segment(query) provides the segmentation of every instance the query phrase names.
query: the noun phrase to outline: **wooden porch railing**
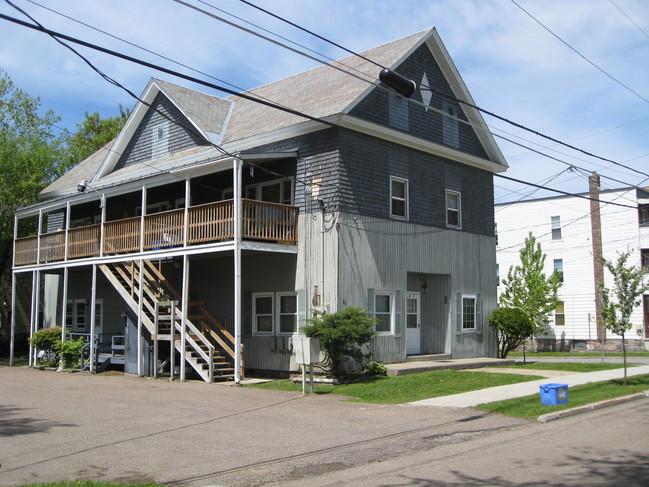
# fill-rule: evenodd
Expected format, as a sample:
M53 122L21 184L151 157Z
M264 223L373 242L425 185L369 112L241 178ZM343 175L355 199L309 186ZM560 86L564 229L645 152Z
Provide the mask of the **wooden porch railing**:
M142 246L145 251L215 242L234 238L234 204L233 200L188 207L186 223L184 208L145 216L143 220L137 217L103 223L103 255L125 254L139 252L142 238ZM297 245L297 233L298 207L243 199L242 204L242 239L269 241L292 245ZM92 225L68 230L67 259L73 259L99 256L102 225ZM65 260L65 230L40 236L40 263ZM15 239L15 266L36 264L38 253L38 236ZM187 224L187 243L183 240Z

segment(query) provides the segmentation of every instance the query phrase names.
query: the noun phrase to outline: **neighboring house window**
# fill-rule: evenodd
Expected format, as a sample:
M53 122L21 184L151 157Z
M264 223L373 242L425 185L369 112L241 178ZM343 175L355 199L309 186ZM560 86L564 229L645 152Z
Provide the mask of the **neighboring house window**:
M246 186L246 198L259 201L284 204L289 205L293 205L293 181L289 178L277 180Z
M476 297L472 296L462 296L462 331L475 330L476 328Z
M564 282L563 261L562 259L554 259L554 268L557 272L559 277L559 282Z
M393 93L389 93L388 96L389 104L388 102L389 114L389 125L393 128L404 131L409 131L409 118L408 99Z
M273 314L274 304L274 293L255 293L253 296L253 332L256 334L265 334L269 335L273 333L273 324L274 318Z
M561 240L562 237L561 228L560 216L552 216L551 219L551 224L552 240Z
M459 111L457 106L447 101L442 101L442 111L443 113L442 118L443 140L444 144L454 148L459 148L459 136L458 117Z
M253 333L259 335L280 335L284 334L289 335L297 332L297 315L298 305L296 292L277 292L253 293Z
M408 180L392 176L390 179L391 187L391 215L393 218L406 219L408 218Z
M498 232L497 223L494 223L494 227L495 243L497 247L499 244Z
M649 249L641 249L641 265L645 273L649 273Z
M558 326L564 326L565 324L565 311L564 302L560 300L557 304L555 311L555 325Z
M448 227L455 228L461 228L461 197L460 193L450 190L446 190L446 222Z
M375 317L377 321L375 327L375 331L380 334L387 334L392 332L392 295L388 292L379 292L377 291L375 295Z
M500 284L500 277L499 268L499 264L496 264L496 285L499 286Z
M639 205L638 209L639 217L639 225L642 226L649 226L649 207L648 203L643 205Z

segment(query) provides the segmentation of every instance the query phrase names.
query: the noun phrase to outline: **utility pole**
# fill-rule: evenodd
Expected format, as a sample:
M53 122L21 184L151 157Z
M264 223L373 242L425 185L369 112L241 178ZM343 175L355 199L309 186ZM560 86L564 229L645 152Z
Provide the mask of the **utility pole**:
M600 180L599 176L595 171L589 177L590 212L591 222L591 232L593 263L593 267L595 298L595 321L597 325L601 320L602 307L601 302L598 296L599 283L604 281L604 268L602 260L602 245L601 224L599 198ZM596 326L597 334L597 339L601 340L603 353L603 346L606 335L606 331L604 327Z

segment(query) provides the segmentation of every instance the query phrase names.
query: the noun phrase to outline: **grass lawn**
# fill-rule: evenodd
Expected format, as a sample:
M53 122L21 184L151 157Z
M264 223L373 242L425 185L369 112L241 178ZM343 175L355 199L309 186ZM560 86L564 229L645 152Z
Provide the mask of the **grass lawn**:
M376 377L364 382L336 385L314 384L314 390L315 394L333 394L354 397L353 401L357 402L378 403L390 403L395 404L448 395L492 387L534 380L542 377L521 375L449 370L440 370L393 377ZM285 380L247 386L252 387L291 391L301 391L301 383L295 383Z
M623 386L623 379L618 379L572 387L568 391L568 403L553 406L541 405L539 394L509 400L490 403L478 406L477 409L497 413L526 418L535 418L543 414L585 405L605 400L628 395L649 390L649 375L634 376L627 379L628 386Z
M551 357L564 357L569 358L592 357L601 357L601 352L529 352L529 351L524 354L529 359L534 360L534 358ZM627 352L627 358L632 357L649 357L649 351L643 352ZM623 357L623 352L605 352L605 357ZM510 352L507 358L516 357L523 357L523 352Z
M520 369L551 370L558 370L572 372L592 372L596 371L623 368L623 364L597 363L558 363L536 362L529 362L525 363L517 363L516 365L500 366L497 368ZM627 364L630 366L633 364Z

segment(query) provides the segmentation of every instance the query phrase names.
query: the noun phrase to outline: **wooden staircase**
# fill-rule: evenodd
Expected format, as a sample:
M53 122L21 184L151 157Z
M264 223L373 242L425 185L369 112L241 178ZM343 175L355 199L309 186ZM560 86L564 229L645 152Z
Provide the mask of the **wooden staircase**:
M157 341L171 341L183 360L189 364L204 381L209 382L232 379L234 375L234 338L208 311L202 302L189 303L189 311L183 323L183 314L178 304L181 300L179 294L171 285L151 261L144 259L142 273L142 324L149 332L154 341L154 355L157 363ZM138 261L99 265L100 269L134 313L138 315L140 291L140 266ZM174 358L172 353L171 362L172 375L174 370Z

